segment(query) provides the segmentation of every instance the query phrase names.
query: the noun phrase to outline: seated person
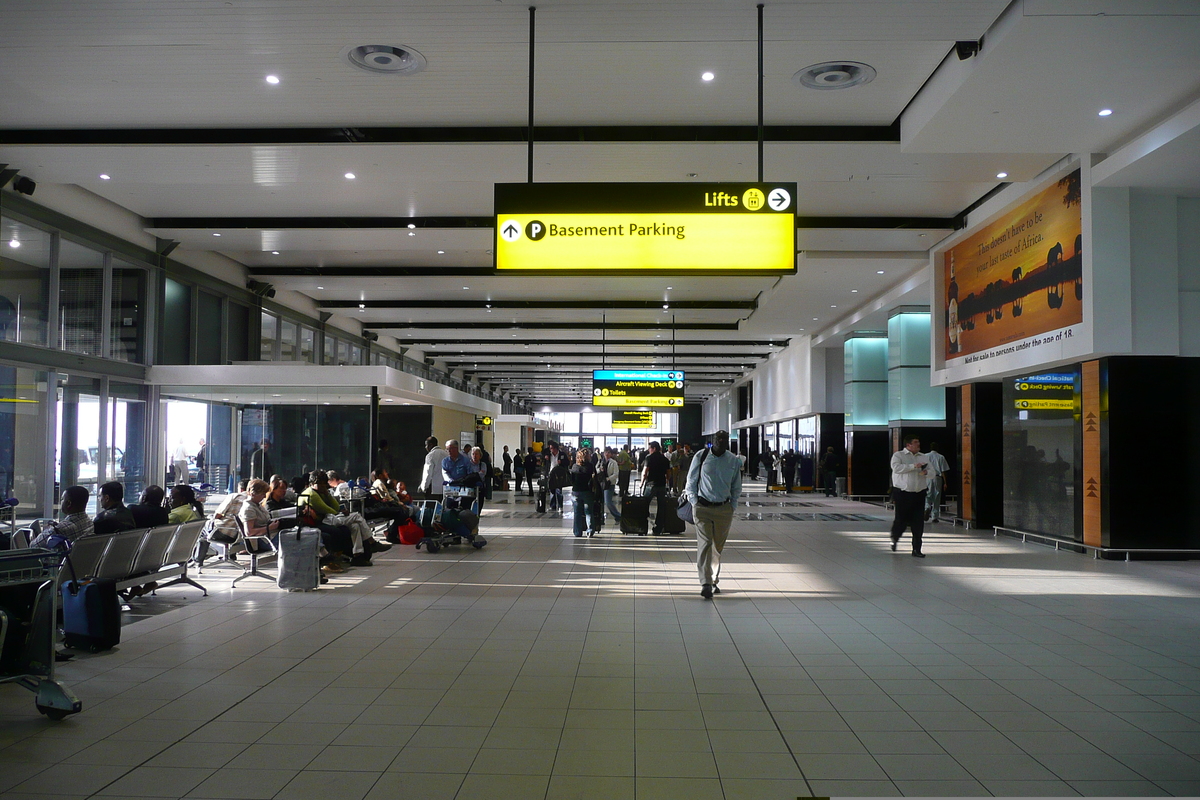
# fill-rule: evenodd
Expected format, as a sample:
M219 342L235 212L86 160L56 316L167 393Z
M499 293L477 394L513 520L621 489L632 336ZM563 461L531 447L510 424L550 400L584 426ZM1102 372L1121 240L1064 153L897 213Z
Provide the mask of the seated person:
M68 550L75 541L94 532L93 522L85 513L90 494L87 489L81 486L71 486L64 491L60 500L60 519L56 521L48 521L36 527L29 546L33 548L55 549L60 548Z
M349 483L341 479L340 474L334 470L328 470L327 473L331 492L340 502L348 502L352 497L352 489Z
M250 499L247 493L247 480L239 481L237 492L228 496L218 507L214 514L212 529L209 533L209 538L219 542L228 543L236 541L239 532L235 520L244 504ZM222 536L216 536L219 532Z
M279 521L271 520L270 511L261 504L269 493L270 487L266 482L260 479L255 479L249 482L245 501L240 506L236 516L241 520L247 549L252 551L258 549L258 537L274 538L281 526Z
M296 503L294 500L290 501L286 498L290 488L286 481L276 476L270 482L270 486L269 491L262 504L270 511L277 511L295 507Z
M94 519L94 533L99 534L106 534L135 529L139 527L133 513L123 502L123 486L116 482L109 482L100 486L98 500L101 510Z
M129 505L128 509L133 515L137 527L155 527L169 524L168 511L164 504L165 493L162 487L151 485L144 490L138 503Z
M261 504L270 512L274 512L296 508L296 501L287 499L292 490L288 483L277 475L272 479L269 492ZM338 562L337 556L331 552L328 545L332 543L323 531L320 563L322 567L322 583L327 582L326 574L338 574L346 571ZM279 519L281 529L292 527L301 524L296 517Z
M299 495L298 504L301 509L311 508L316 517L316 527L321 531L328 550L333 553L351 554L350 561L351 566L373 566L361 528L347 524L349 520L342 515L339 502L330 494L327 475L323 470L315 470L310 473L310 485ZM373 540L368 527L366 539ZM363 519L362 525L367 526Z
M196 509L197 502L194 490L190 485L183 484L172 486L170 498L170 509L168 515L168 524L182 524L204 519L202 509Z
M405 483L399 479L393 482L394 492L403 505L411 507L415 503L407 491Z
M372 472L373 481L372 486L372 493L376 503L364 512L364 517L369 520L378 519L385 519L389 520L386 537L388 541L394 544L400 542L398 530L400 524L412 516L412 508L405 505L390 487L387 470L380 468Z

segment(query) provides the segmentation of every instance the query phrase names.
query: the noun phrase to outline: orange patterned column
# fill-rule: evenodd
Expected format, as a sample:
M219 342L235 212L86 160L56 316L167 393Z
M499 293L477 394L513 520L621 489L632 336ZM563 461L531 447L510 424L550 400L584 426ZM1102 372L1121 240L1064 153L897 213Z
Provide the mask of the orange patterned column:
M1082 405L1081 410L1083 430L1083 542L1090 546L1102 547L1102 497L1101 442L1101 389L1099 360L1082 363Z

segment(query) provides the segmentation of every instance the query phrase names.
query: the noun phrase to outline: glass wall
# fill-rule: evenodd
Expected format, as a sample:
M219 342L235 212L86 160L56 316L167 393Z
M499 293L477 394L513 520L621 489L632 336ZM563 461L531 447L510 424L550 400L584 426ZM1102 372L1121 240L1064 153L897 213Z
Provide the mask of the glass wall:
M197 296L197 333L196 364L218 364L223 363L221 351L222 341L222 297L200 290Z
M52 235L45 231L0 216L0 341L19 342L35 345L46 345L49 299Z
M152 482L147 472L147 460L146 439L148 432L147 405L145 398L146 389L143 385L114 382L110 382L105 416L106 422L105 439L107 455L103 476L105 481L116 481L123 485L127 503L134 502L144 489Z
M47 473L46 454L46 443L49 421L47 417L49 410L46 372L22 368L0 365L0 500L14 497L19 499L18 514L22 516L36 516L41 507Z
M370 410L370 388L278 387L164 387L162 391L170 448L178 447L176 440L182 436L190 468L195 468L195 452L200 445L195 434L178 433L170 420L179 419L178 431L203 431L206 442L205 477L221 490L241 479L279 474L289 480L315 469L334 469L346 477L367 477L372 453L369 440Z
M58 374L58 385L56 389L58 423L55 444L55 475L56 481L55 502L65 487L79 485L89 490L90 496L88 514L95 514L95 494L100 481L101 379Z
M1082 526L1075 526L1076 454L1081 446L1080 403L1081 378L1078 369L1009 379L1003 383L1003 417L1004 525L1015 529L1049 534L1082 541Z
M59 282L59 310L60 344L64 350L85 355L101 356L101 310L104 300L103 292L104 254L66 239L60 239L59 252L60 277Z
M261 316L260 343L260 360L267 361L272 361L276 359L276 344L278 336L278 319L275 315L263 312Z

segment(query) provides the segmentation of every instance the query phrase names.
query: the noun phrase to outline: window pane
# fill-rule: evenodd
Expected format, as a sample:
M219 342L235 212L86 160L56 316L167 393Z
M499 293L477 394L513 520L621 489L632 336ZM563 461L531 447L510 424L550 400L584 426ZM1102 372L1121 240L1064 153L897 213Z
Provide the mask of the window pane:
M139 385L110 382L107 421L107 446L108 460L105 472L105 478L122 484L127 504L135 501L150 482L146 473L145 447L146 417L145 387Z
M197 364L221 364L221 298L203 291L198 293L197 350Z
M297 355L298 333L298 324L294 322L286 320L282 320L280 324L280 359L286 361L291 361L296 359Z
M0 365L0 468L0 500L14 497L19 500L18 515L27 517L45 514L50 510L41 508L46 470L46 451L45 434L47 427L47 374L43 372Z
M339 340L337 354L337 365L348 365L350 362L350 346L349 342Z
M332 365L337 363L337 352L338 340L327 333L324 337L324 358L322 363L328 365Z
M104 257L102 253L62 238L60 242L60 323L61 349L81 354L96 356L100 355L100 326Z
M111 357L116 360L139 363L143 361L143 315L146 272L124 261L114 260L111 309L110 346Z
M261 319L260 360L267 361L274 360L275 343L278 333L278 319L273 315L263 312Z
M250 360L249 349L249 329L250 309L240 304L231 302L228 305L228 359L235 362Z
M0 251L0 341L45 345L48 314L49 275L51 234L6 218L0 218L0 237L4 244Z
M300 327L300 360L311 363L314 361L314 350L315 332L312 328L304 327Z
M360 365L362 361L362 348L356 345L350 345L349 364L354 365Z
M188 364L190 359L191 311L191 286L169 279L165 280L163 318L163 345L160 362L164 364Z
M58 427L56 440L57 460L55 473L61 490L77 484L86 488L90 494L88 513L94 516L99 475L100 381L96 379L62 375L57 397Z

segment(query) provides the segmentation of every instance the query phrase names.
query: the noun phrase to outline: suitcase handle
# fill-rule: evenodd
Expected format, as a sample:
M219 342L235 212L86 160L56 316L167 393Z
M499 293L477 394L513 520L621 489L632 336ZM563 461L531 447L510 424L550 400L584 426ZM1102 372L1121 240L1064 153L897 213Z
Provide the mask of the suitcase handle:
M68 552L63 554L64 562L70 570L71 576L71 581L67 583L68 591L74 596L78 595L80 585L78 580L77 575L72 563Z

